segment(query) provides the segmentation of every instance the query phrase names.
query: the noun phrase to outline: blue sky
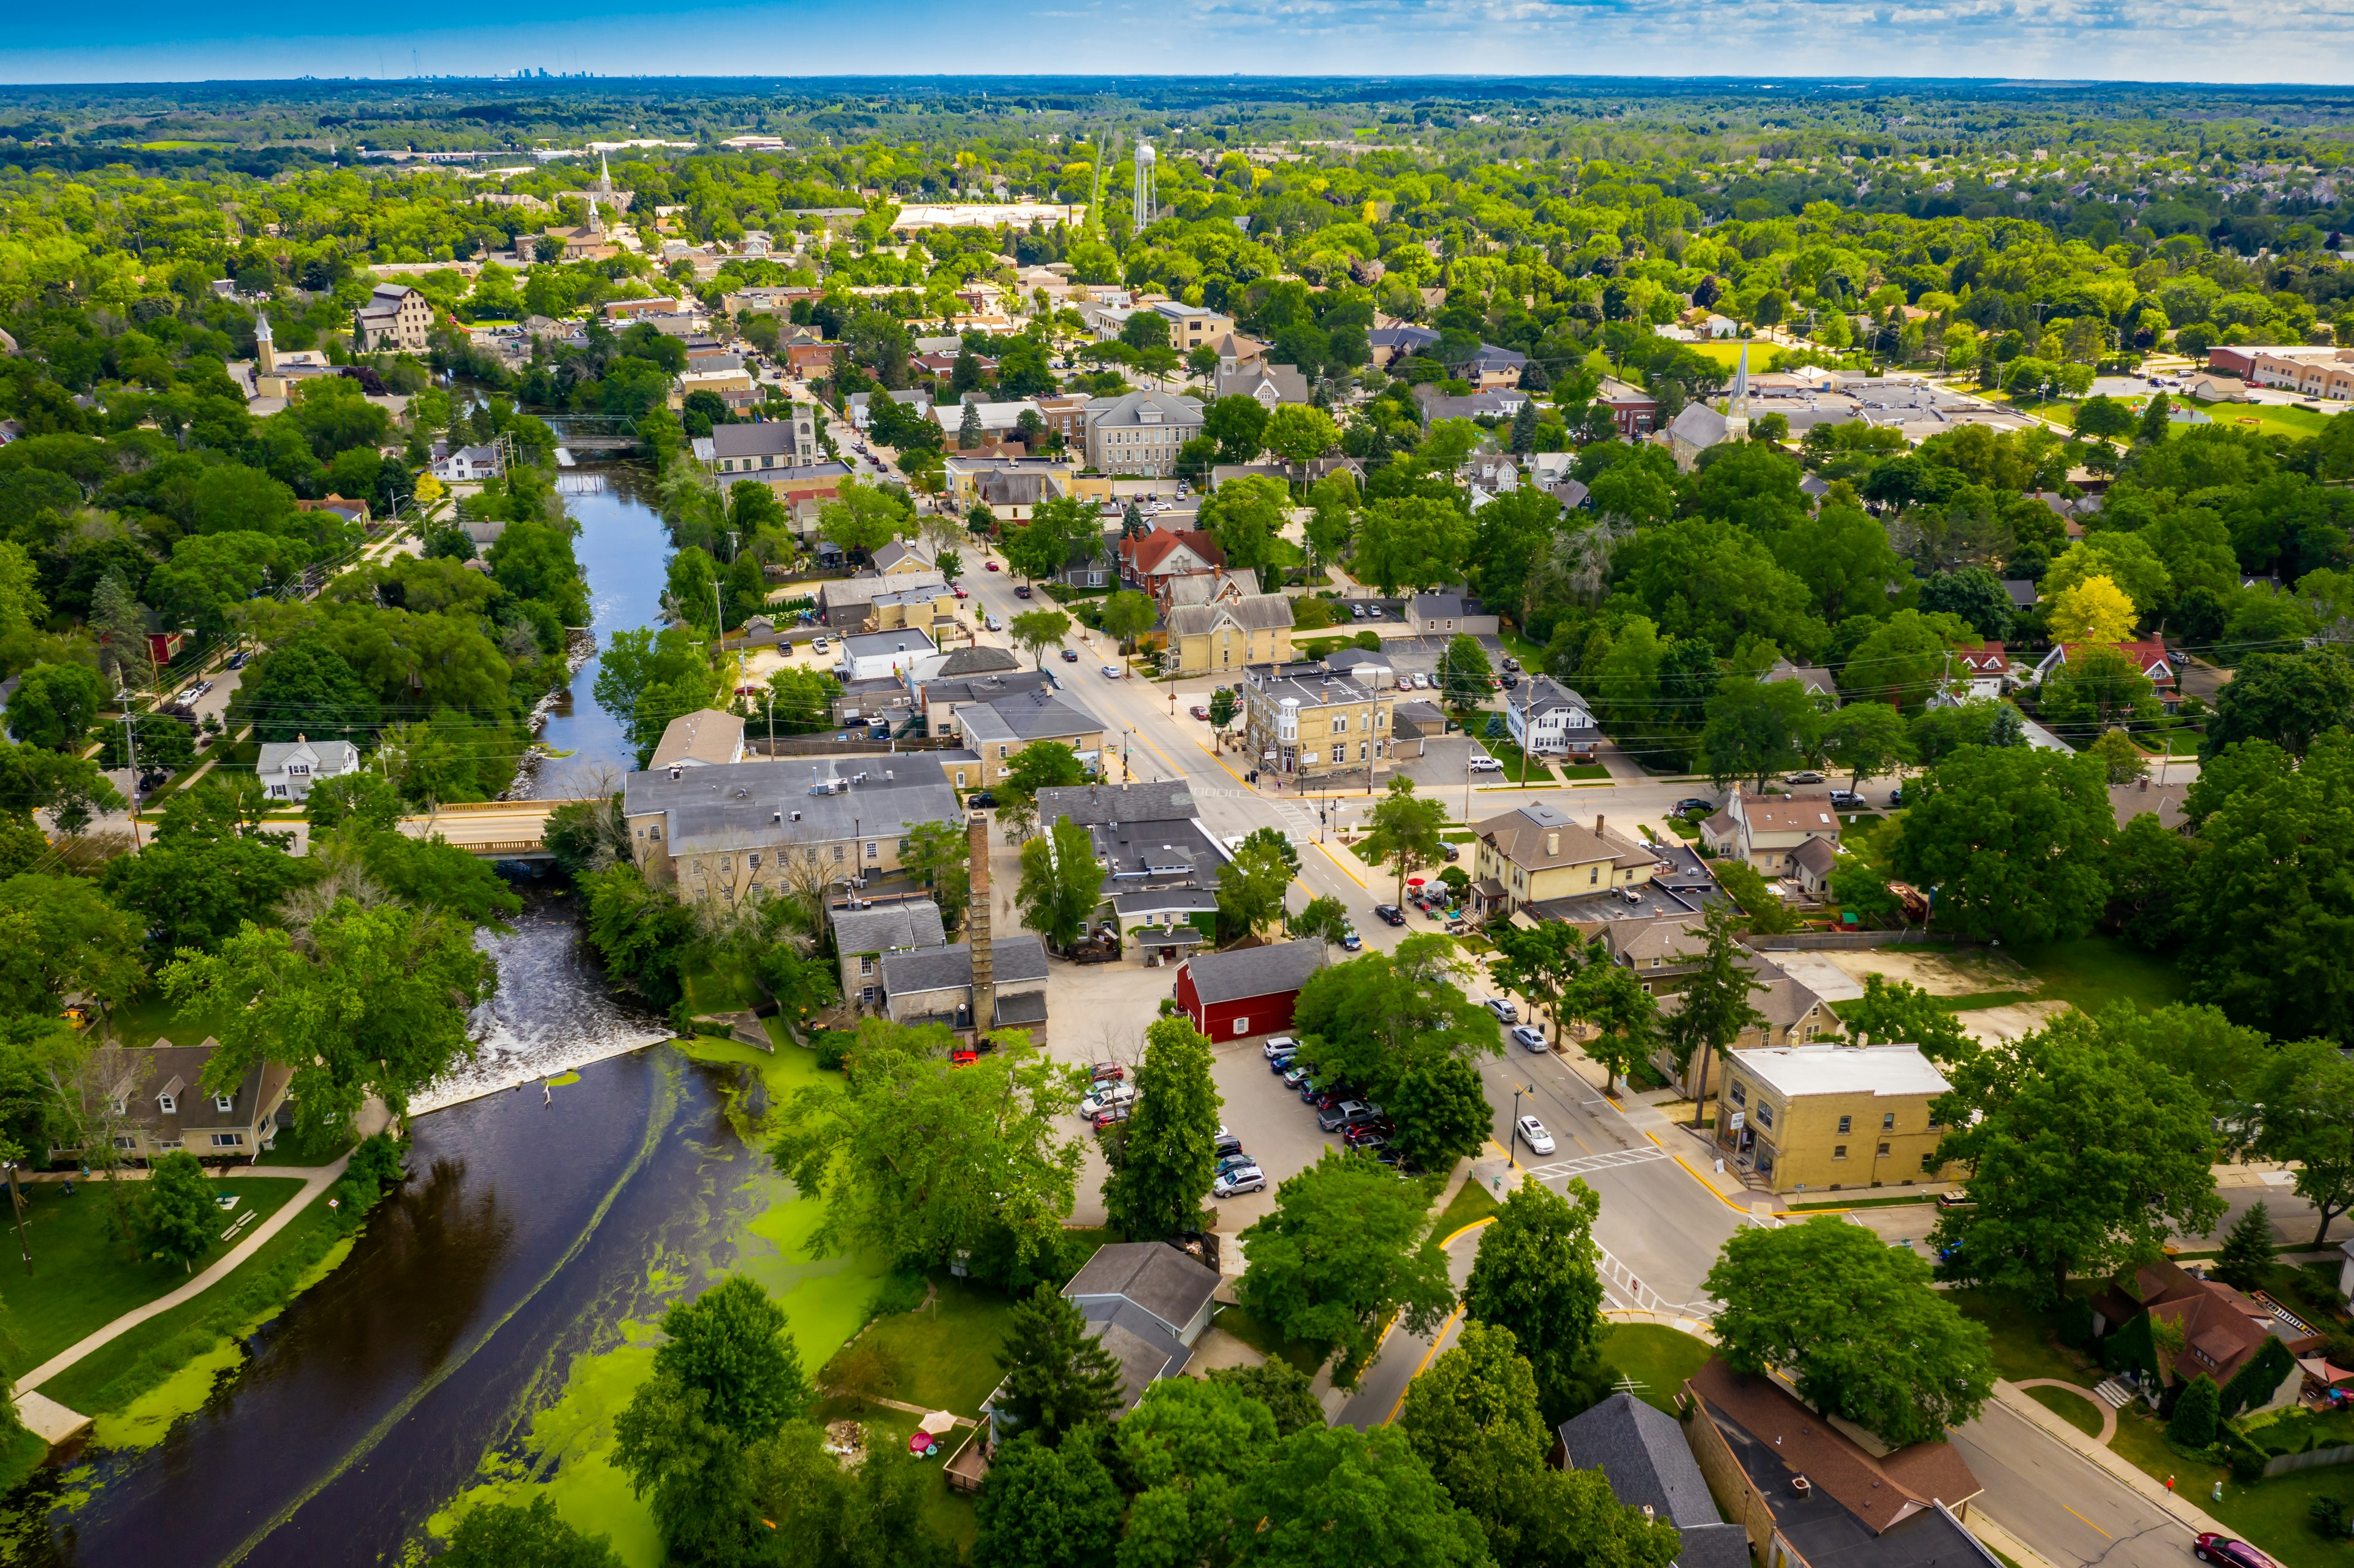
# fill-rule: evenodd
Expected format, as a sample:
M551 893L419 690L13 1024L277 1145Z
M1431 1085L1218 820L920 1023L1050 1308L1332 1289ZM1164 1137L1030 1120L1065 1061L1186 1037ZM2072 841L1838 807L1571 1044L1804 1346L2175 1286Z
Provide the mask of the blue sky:
M400 8L272 0L190 5L184 0L118 0L97 10L21 5L0 39L0 81L171 80L411 74L490 75L525 67L618 75L806 75L979 72L1248 74L1601 73L1653 76L1793 74L2344 83L2354 78L2354 6L2334 0L790 0L768 4L666 6L658 0L507 0L470 26L467 7L443 5Z

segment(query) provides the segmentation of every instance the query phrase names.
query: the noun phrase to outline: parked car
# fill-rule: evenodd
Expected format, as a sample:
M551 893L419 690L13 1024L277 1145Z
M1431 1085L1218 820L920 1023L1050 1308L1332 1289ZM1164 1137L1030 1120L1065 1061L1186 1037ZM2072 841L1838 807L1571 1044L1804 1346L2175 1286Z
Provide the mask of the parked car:
M829 638L820 635L813 640L811 645L811 650L813 653L822 654L828 652L830 649Z
M1970 1205L1973 1202L1966 1188L1956 1188L1938 1194L1935 1201L1940 1209L1954 1209Z
M1270 1062L1278 1056L1296 1053L1299 1044L1297 1038L1288 1035L1278 1035L1269 1038L1263 1045L1263 1054Z
M1352 928L1344 931L1341 938L1341 944L1345 950L1354 952L1362 950L1364 944L1361 935Z
M1105 1128L1129 1119L1133 1109L1129 1104L1119 1104L1101 1107L1087 1118L1098 1131Z
M1092 1083L1098 1085L1109 1082L1122 1082L1126 1076L1125 1067L1120 1063L1110 1061L1099 1061L1091 1065L1090 1074Z
M997 803L991 791L982 790L974 793L968 797L966 803L968 807L985 809L994 808Z
M1470 772L1480 773L1501 772L1503 766L1500 759L1483 752L1473 751L1468 759L1468 768Z
M1397 906L1384 903L1374 906L1374 915L1384 922L1394 927L1401 927L1406 924L1405 914Z
M993 632L1002 631L1003 628L1003 623L992 611L984 615L984 624L986 629Z
M1269 1072L1279 1075L1287 1074L1297 1065L1296 1058L1297 1045L1288 1047L1268 1058Z
M1241 1144L1238 1137L1221 1125L1216 1131L1214 1151L1217 1156L1223 1157L1241 1153Z
M1061 651L1061 658L1065 662L1075 663L1079 662L1080 654L1076 649L1066 648Z
M2168 650L2167 655L2168 662L2177 667L2186 667L2190 662L2190 655L2182 650ZM231 668L237 667L233 662Z
M1295 1062L1283 1071L1282 1077L1287 1087L1295 1088L1311 1076L1311 1069L1306 1065Z
M1384 619L1384 615L1383 608L1377 604L1366 606L1366 619L1378 620Z
M1889 805L1892 809L1901 807L1903 800L1903 790L1901 786L1892 789L1889 798Z
M1347 1127L1372 1120L1381 1114L1378 1107L1363 1101L1347 1100L1338 1102L1319 1113L1319 1128L1327 1133L1339 1131Z
M1516 1004L1507 998L1489 998L1482 1003L1500 1022L1514 1023L1520 1021Z
M1703 798L1689 797L1679 800L1673 809L1676 815L1682 816L1712 814L1716 808L1712 802Z
M1519 675L1508 673L1497 678L1497 684L1506 691L1516 690L1521 679Z
M1808 785L1824 783L1826 776L1819 770L1803 769L1786 774L1784 781L1790 784Z
M1124 672L1123 667L1118 664L1107 662L1100 668L1105 678L1116 680L1122 678Z
M1459 860L1459 847L1452 842L1442 844L1441 853L1443 859L1450 863Z
M233 653L227 662L226 668L231 671L238 671L243 668L249 658L249 654L242 650Z
M1237 1151L1219 1157L1215 1169L1214 1175L1222 1177L1231 1171L1247 1168L1257 1168L1256 1159Z
M1554 1139L1535 1115L1523 1115L1516 1124L1517 1136L1537 1155L1552 1155L1555 1150Z
M2211 1532L2201 1532L2194 1537L2193 1554L2200 1562L2221 1564L2225 1568L2277 1568L2274 1560L2244 1542Z
M1220 1176L1214 1181L1210 1196L1220 1200L1264 1191L1267 1185L1265 1176L1254 1164Z
M1350 609L1352 620L1363 620L1365 616L1365 610L1363 605L1351 605Z
M1522 667L1516 658L1507 655L1500 661L1500 669L1506 673L1517 673L1521 671Z
M1210 716L1210 709L1204 705L1193 705L1189 709L1190 715L1197 720L1207 721Z
M1829 796L1835 810L1861 810L1866 808L1868 803L1862 795L1855 791L1841 789L1833 789Z
M1029 584L1017 585L1013 592L1018 599L1028 599L1033 598L1033 588Z
M1136 1097L1135 1087L1124 1082L1116 1082L1100 1086L1081 1101L1078 1114L1090 1118L1098 1111L1110 1106L1125 1106L1132 1103Z
M1302 1096L1319 1111L1328 1110L1334 1106L1358 1099L1361 1094L1353 1086L1344 1083L1336 1081L1316 1086L1315 1092Z
M1540 1029L1527 1024L1514 1026L1510 1032L1511 1038L1525 1049L1533 1053L1544 1053L1548 1048L1544 1035Z
M1382 1117L1344 1128L1343 1132L1344 1141L1352 1146L1361 1145L1369 1140L1385 1138L1395 1130L1389 1118Z

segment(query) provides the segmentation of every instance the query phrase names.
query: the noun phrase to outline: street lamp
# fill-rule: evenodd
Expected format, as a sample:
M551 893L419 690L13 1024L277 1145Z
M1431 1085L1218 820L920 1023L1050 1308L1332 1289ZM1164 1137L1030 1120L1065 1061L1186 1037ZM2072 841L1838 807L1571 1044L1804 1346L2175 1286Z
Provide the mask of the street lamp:
M1532 1097L1535 1092L1532 1086L1515 1085L1513 1093L1512 1125L1508 1132L1507 1151L1508 1160L1515 1169L1519 1169L1515 1151L1519 1132L1518 1105L1524 1095Z

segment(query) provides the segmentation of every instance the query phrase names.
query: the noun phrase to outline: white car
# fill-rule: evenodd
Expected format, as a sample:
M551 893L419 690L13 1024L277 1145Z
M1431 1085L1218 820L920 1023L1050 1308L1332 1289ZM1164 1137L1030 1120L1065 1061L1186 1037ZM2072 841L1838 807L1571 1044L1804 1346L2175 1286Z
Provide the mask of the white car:
M1229 1171L1216 1178L1211 1190L1211 1197L1220 1200L1244 1194L1264 1191L1267 1185L1265 1176L1256 1165L1246 1165Z
M1516 1124L1517 1136L1536 1154L1549 1156L1556 1150L1553 1137L1535 1115L1527 1115L1521 1117Z
M1491 998L1486 1000L1483 1004L1500 1022L1507 1023L1518 1022L1517 1005L1507 998Z
M1002 630L1002 624L999 617L991 611L984 616L984 624L987 630L995 632Z
M1469 771L1477 773L1501 772L1503 766L1500 760L1485 753L1474 752L1470 757L1468 764Z
M1285 1052L1296 1052L1300 1044L1298 1039L1288 1035L1278 1035L1264 1042L1263 1052L1266 1058L1270 1061Z
M1117 680L1123 678L1124 671L1121 665L1108 662L1101 666L1103 675L1108 679Z
M1527 1024L1514 1026L1510 1032L1511 1037L1526 1050L1535 1053L1543 1053L1548 1049L1545 1038L1541 1030Z
M1082 1118L1091 1118L1104 1109L1132 1103L1136 1097L1135 1086L1124 1081L1100 1085L1080 1103L1076 1112Z

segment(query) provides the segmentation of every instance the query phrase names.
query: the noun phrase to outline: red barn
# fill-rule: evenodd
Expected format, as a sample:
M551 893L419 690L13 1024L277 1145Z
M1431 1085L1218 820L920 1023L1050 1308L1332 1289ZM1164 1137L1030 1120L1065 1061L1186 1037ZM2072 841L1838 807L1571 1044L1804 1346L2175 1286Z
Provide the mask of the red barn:
M1324 960L1324 944L1320 940L1303 940L1193 957L1180 969L1175 990L1176 1001L1200 1032L1214 1043L1278 1032L1290 1026L1298 992Z

